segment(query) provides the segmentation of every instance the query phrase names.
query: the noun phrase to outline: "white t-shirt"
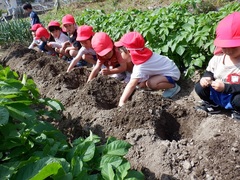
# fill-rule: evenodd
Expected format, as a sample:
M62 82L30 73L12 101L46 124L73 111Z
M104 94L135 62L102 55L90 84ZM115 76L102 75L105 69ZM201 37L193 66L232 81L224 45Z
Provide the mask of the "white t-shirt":
M141 82L148 80L151 76L160 75L164 76L168 76L172 77L175 81L179 80L180 76L180 72L178 68L174 62L167 57L165 56L160 55L156 53L152 53L154 54L150 57L150 59L143 63L138 65L134 65L131 77L131 79L134 78L134 79L137 78L141 79L138 81Z
M55 40L55 42L50 42L50 43L53 49L54 48L61 48L63 43L69 40L68 36L66 35L62 32L61 31L59 38L54 38Z
M84 55L82 54L87 54L96 55L96 52L91 48L88 49L82 46L79 50L77 55L78 57Z
M220 80L224 81L222 82L227 82L227 77L231 74L240 74L240 63L233 65L225 65L224 61L227 56L223 54L221 55L217 55L213 56L209 62L208 67L207 66L206 70L212 72L214 74L214 78Z

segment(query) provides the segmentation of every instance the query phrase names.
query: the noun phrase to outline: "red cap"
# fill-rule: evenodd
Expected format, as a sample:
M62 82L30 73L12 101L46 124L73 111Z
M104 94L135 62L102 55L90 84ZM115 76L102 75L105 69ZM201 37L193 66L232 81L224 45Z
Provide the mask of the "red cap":
M43 27L42 24L38 23L37 23L33 25L32 26L30 29L32 31L36 31L39 27Z
M81 25L83 26L78 27L77 33L77 37L76 40L79 41L84 41L90 38L94 35L93 28L91 26L85 25Z
M37 29L36 34L36 38L37 40L43 38L41 37L45 37L47 39L51 38L50 37L50 33L47 31L48 30L43 27L41 27Z
M214 41L214 45L218 47L227 48L232 47L236 47L240 46L240 12L235 12L231 14L230 14L221 20L218 25L216 31L216 38Z
M68 24L75 24L75 20L73 16L69 14L65 15L62 19L62 23L63 25Z
M95 51L99 56L103 56L110 52L113 48L113 44L112 40L106 33L102 32L98 32L97 34L96 32L92 39L91 43L93 48Z
M125 47L130 51L131 57L133 64L137 64L135 65L141 64L145 62L152 56L153 52L149 49L145 47L145 43L144 39L140 33L136 32L129 32L122 36L122 38L117 42L115 42L115 46L118 47L124 46Z
M48 25L48 29L51 25L52 26L60 27L60 23L57 21L50 21Z

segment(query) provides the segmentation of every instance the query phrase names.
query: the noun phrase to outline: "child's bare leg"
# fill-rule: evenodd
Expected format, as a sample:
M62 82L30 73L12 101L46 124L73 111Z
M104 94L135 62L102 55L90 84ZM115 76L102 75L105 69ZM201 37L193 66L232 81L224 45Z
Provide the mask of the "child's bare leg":
M69 54L71 57L75 57L78 53L78 50L71 50L70 49Z
M146 82L147 81L142 81L144 82L140 82L138 85L139 88L146 88L147 87Z
M63 56L70 57L69 53L64 50L67 48L63 47L59 49L59 54L61 54Z
M154 76L148 79L146 83L147 87L149 87L151 89L155 90L166 89L173 88L174 86L174 84L170 83L165 76L157 75L155 76Z
M82 59L91 64L95 65L96 64L96 60L94 60L94 57L92 55L88 54L84 54L82 57Z

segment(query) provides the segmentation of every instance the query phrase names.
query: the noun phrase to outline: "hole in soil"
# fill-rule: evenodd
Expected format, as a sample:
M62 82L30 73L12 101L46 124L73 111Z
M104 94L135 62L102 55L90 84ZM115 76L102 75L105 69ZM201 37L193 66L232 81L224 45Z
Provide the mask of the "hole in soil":
M114 103L109 102L105 102L101 100L100 101L98 100L96 101L99 108L102 109L106 109L107 110L112 109L118 106Z
M161 114L161 118L160 119L156 121L156 129L155 129L158 136L164 140L168 140L170 141L174 140L177 141L181 139L181 135L179 133L180 125L177 121L172 115L167 112L163 110Z

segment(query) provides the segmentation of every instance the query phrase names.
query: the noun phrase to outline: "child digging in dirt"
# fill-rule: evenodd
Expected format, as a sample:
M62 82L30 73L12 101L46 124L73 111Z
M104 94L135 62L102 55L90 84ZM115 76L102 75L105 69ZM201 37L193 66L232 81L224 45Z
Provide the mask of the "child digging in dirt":
M93 29L91 26L85 25L81 25L83 26L78 27L77 33L77 37L76 40L80 42L82 46L78 52L78 53L71 62L67 70L67 72L71 71L74 67L80 60L84 60L90 64L95 65L97 60L96 53L93 49L91 43L92 36L94 35Z
M80 43L76 40L77 36L77 25L75 21L75 19L72 15L68 14L62 18L63 31L64 30L68 35L69 40L63 44L62 51L64 56L62 57L65 59L69 62L76 56L80 48L82 47ZM82 66L87 65L86 61L82 60L81 63Z
M33 49L37 51L39 51L38 45L39 46L41 44L41 40L36 40L36 31L39 27L43 27L42 24L38 23L36 24L35 24L32 26L30 30L32 34L33 40L31 44L29 45L28 49Z
M47 29L43 27L39 27L36 31L36 40L41 40L41 45L40 43L39 48L42 52L46 52L48 55L52 55L54 56L56 55L56 51L55 53L54 49L47 45L48 41L50 40L50 36L51 36Z
M120 47L124 46L130 53L131 59L134 65L130 80L124 90L119 102L119 106L123 106L131 95L135 89L137 85L141 88L145 88L147 87L152 90L156 90L165 89L162 97L171 98L175 95L180 91L180 87L176 83L175 81L179 80L180 76L180 72L178 68L173 61L166 57L153 52L149 49L145 47L145 43L144 39L140 33L136 32L129 32L124 35L119 41L115 43L115 46Z
M129 69L127 61L123 59L117 47L115 47L113 42L112 40L106 33L102 32L97 32L93 37L91 43L93 48L97 54L97 58L98 58L97 62L93 69L88 78L88 82L97 76L101 69L101 74L104 75L109 75L119 80L123 80L125 77L125 72L128 68ZM101 68L104 64L105 68Z
M214 44L217 48L217 51L215 51L215 55L211 58L204 74L200 80L195 86L195 90L198 95L203 101L202 105L195 107L205 111L211 114L220 113L222 109L228 109L232 110L232 118L240 119L240 12L235 12L230 14L221 20L218 24L216 30L216 39L214 40Z
M60 23L57 21L50 21L48 25L48 29L54 39L54 41L51 41L47 43L47 45L55 50L59 55L60 56L61 56L63 52L61 51L62 49L63 44L68 41L68 36L62 32L62 28L60 27Z

